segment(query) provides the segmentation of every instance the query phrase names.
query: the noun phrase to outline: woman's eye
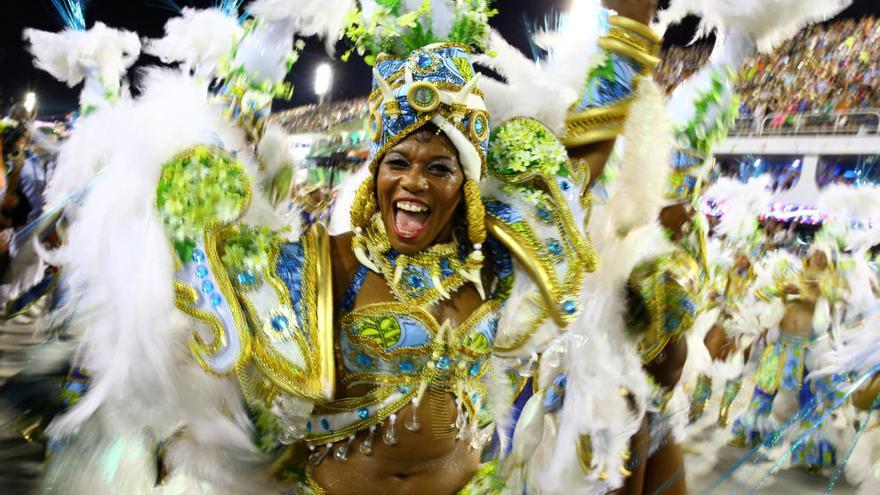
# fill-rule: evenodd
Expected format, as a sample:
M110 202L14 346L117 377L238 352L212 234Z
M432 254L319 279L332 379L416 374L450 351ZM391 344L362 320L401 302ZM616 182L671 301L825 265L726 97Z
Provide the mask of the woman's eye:
M442 175L451 174L453 169L448 165L443 163L434 163L429 166L429 171L435 174Z
M390 168L394 170L399 170L404 169L408 167L408 163L404 160L400 159L391 159L386 161L386 165Z

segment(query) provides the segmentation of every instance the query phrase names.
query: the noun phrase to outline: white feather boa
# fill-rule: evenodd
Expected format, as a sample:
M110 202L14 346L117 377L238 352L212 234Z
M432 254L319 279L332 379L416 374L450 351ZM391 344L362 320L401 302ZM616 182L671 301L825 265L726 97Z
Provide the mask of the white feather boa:
M218 109L208 103L204 86L176 73L155 70L147 75L143 96L126 113L109 154L102 177L94 183L69 231L68 241L57 253L73 294L71 303L76 305L69 332L79 340L78 363L91 374L90 389L74 407L51 425L50 434L56 439L72 441L75 445L114 447L116 441L130 441L135 449L183 434L169 444L168 462L172 475L200 478L236 493L267 493L263 475L253 468L260 461L249 440L250 428L236 379L208 375L192 357L188 345L198 325L176 309L173 284L175 269L173 254L155 206L155 190L162 165L180 151L199 144L215 144L219 139L255 172L255 161L245 152L243 131L227 125ZM87 455L58 458L65 476L56 479L57 486L74 485L81 472L100 472L88 462L102 462L101 451ZM248 217L258 224L274 226L260 194L256 194ZM149 471L148 467L119 464L118 476ZM137 455L140 463L154 463L152 455ZM177 455L185 449L198 449L199 455ZM154 493L127 489L103 493ZM108 479L105 486L114 487L115 480ZM102 493L89 490L72 493Z

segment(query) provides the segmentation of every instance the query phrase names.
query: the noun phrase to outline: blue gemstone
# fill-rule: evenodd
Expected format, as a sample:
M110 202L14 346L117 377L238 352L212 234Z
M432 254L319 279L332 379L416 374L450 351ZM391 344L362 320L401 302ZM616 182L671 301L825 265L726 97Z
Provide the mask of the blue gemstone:
M481 117L479 117L475 119L474 124L474 129L478 135L482 135L485 128L485 120Z
M362 420L366 420L369 416L369 410L366 408L360 408L357 412L358 417Z
M322 419L321 421L321 425L323 429L329 431L330 427L329 421L326 419Z
M371 357L365 354L361 353L356 356L357 363L361 366L364 367L368 367L372 365L373 361Z
M206 278L209 274L207 267L203 266L198 266L196 270L197 275L202 279Z
M477 376L482 368L482 364L478 362L475 362L471 367L469 371L470 375L473 376Z
M558 255L562 254L563 250L563 249L560 243L554 240L549 242L548 243L548 248L553 255Z
M205 254L202 250L198 249L195 249L192 254L192 261L196 263L201 263L206 259Z
M423 53L419 53L417 59L417 63L420 67L425 68L430 66L432 62L432 58L428 55Z
M571 187L568 181L563 180L563 181L560 182L560 185L563 191L568 191L570 188Z
M401 394L406 394L410 393L412 389L410 386L404 385L399 387L399 390Z
M202 285L202 289L205 294L211 294L214 290L214 284L209 280L205 280Z
M252 285L255 281L255 275L251 272L247 271L243 271L238 273L237 278L238 282L242 285Z
M444 371L449 369L450 365L451 362L449 357L447 356L442 356L437 362L436 367L439 369Z
M222 299L220 295L218 294L214 294L211 298L210 302L212 306L216 308L222 304Z
M422 279L418 276L414 274L412 274L408 277L408 281L412 288L419 289L423 287L423 283Z
M312 431L312 424L310 420L308 423L307 421L306 430L309 433L313 432Z
M415 371L415 366L413 362L411 361L404 361L399 364L399 368L402 373L411 374Z
M543 220L548 221L551 219L551 213L547 210L543 208L538 208L536 212L539 218Z
M572 301L567 301L562 304L562 308L564 312L570 315L576 314L577 310L577 305Z
M277 331L281 331L286 330L289 326L289 320L286 316L280 315L275 315L271 320L272 327Z

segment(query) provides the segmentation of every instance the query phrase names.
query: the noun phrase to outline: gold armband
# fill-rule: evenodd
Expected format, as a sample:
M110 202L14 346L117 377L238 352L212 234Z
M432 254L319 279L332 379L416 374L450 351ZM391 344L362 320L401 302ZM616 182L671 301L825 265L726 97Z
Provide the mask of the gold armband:
M660 60L658 56L663 39L648 26L637 21L621 16L613 16L608 20L612 28L599 41L599 45L603 48L619 55L633 59L643 67L642 75L647 75L659 65Z
M625 100L611 106L605 107L593 108L577 113L570 113L566 118L566 132L561 140L566 147L571 148L614 138L623 132L624 124L628 114L630 100Z

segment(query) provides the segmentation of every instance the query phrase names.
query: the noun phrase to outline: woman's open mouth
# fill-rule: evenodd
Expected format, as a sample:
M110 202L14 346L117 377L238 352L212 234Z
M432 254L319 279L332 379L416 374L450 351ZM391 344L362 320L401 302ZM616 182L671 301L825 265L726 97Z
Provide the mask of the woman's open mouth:
M399 238L409 240L415 239L424 231L431 213L430 209L426 204L416 200L407 199L395 201L393 207L393 226L395 233Z

